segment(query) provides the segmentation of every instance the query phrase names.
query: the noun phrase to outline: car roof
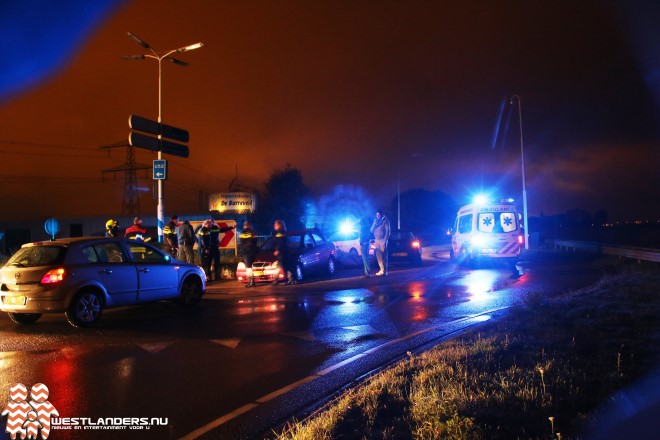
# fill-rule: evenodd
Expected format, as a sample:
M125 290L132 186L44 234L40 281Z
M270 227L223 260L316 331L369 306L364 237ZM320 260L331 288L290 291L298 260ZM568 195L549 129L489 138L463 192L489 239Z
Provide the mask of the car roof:
M136 241L122 238L93 236L86 237L78 237L58 238L54 240L47 240L30 242L23 245L34 245L47 246L68 245L88 242L108 240L119 240L129 242Z

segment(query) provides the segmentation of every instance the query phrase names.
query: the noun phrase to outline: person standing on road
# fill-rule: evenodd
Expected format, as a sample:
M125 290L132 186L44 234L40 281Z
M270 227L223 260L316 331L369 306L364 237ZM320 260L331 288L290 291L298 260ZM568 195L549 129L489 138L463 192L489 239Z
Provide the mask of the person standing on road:
M118 221L113 219L111 219L106 222L106 226L105 237L110 237L115 238L119 237L119 234Z
M380 270L374 275L379 276L383 276L388 274L388 255L387 246L390 234L390 225L389 221L380 208L376 213L376 217L369 231L373 233L375 241L375 254Z
M179 225L178 219L178 215L172 215L170 220L163 229L164 239L164 250L175 258L178 253L178 246L177 229Z
M206 275L207 282L211 281L211 275L210 271L211 261L211 235L210 231L211 225L211 219L206 219L201 228L197 231L197 236L202 267Z
M365 217L360 220L359 228L359 240L360 244L361 256L363 264L365 278L370 278L370 269L369 254L371 238L371 232L369 226L369 220Z
M240 242L243 255L243 259L246 269L246 275L249 281L244 287L256 287L256 285L252 270L252 266L258 250L257 240L257 236L249 221L245 221L240 236Z
M134 221L132 226L126 229L125 233L125 237L130 239L143 241L145 242L150 241L151 238L147 236L147 230L142 225L142 219L138 217L134 217Z
M178 235L178 260L185 261L191 264L195 264L194 252L193 249L195 242L195 235L193 227L188 220L184 220L179 226Z
M287 238L287 230L283 220L276 220L274 223L274 227L273 236L275 239L274 256L277 258L278 266L281 267L284 274L287 278L286 285L296 284L289 262L289 250ZM272 284L276 285L279 283L279 279L275 279Z
M211 264L213 267L213 279L217 281L220 279L220 237L219 239L220 234L228 232L234 229L234 226L230 226L221 228L217 225L213 219L210 219L209 234L210 234L209 263L209 278L211 274Z

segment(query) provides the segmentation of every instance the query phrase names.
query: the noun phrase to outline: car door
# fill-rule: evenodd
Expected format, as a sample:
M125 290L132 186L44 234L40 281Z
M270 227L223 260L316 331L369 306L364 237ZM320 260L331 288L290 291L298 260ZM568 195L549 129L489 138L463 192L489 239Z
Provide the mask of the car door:
M138 278L135 266L130 261L120 243L116 241L108 241L87 246L81 249L88 263L80 266L75 272L80 279L87 280L95 280L104 287L108 295L108 306L118 306L136 303L138 292Z
M172 262L171 257L161 252L155 248L144 243L134 242L127 242L128 252L136 269L138 280L138 302L146 302L164 299L174 298L178 296L179 269L177 264Z
M321 254L322 246L320 246L322 242L321 238L314 234L307 232L305 235L304 241L306 257L310 268L313 268L313 270L317 270L324 265L324 261Z

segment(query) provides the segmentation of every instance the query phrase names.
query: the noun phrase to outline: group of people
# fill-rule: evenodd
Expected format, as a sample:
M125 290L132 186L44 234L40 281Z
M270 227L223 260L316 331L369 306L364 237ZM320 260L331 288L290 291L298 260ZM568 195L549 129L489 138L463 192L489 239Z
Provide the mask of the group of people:
M136 240L144 241L146 242L152 240L147 234L147 230L142 225L142 219L138 217L134 217L133 225L127 228L124 233L124 237ZM106 226L105 237L120 237L119 227L118 220L111 219L106 222Z
M220 241L219 235L235 228L235 226L219 227L213 219L206 219L196 234L188 219L180 223L178 215L173 215L163 229L163 249L175 258L195 265L194 244L198 243L201 262L208 281L220 279L220 253L219 249ZM133 225L125 230L124 237L149 242L151 238L147 236L147 230L142 225L142 221L139 217L135 217ZM106 237L120 237L118 220L110 219L106 224Z
M195 259L193 249L195 243L197 242L202 266L208 281L219 280L221 276L220 271L220 234L233 230L235 226L219 227L212 218L205 220L196 234L188 219L180 223L177 215L173 215L170 220L163 229L164 241L164 249L173 256L178 259L193 264Z
M213 219L206 219L196 234L188 219L180 223L178 215L173 215L163 229L164 241L163 246L166 251L179 260L194 264L195 258L193 249L196 242L198 243L202 266L207 276L207 281L218 280L220 276L220 268L219 235L235 228L234 226L219 227ZM379 269L374 276L385 276L388 272L388 258L387 245L390 234L390 222L379 208L373 221L369 227L369 221L365 218L360 221L360 242L365 278L372 276L369 260L369 251L372 234L374 238L375 254ZM288 257L289 252L286 236L286 226L284 220L275 220L273 228L273 236L275 240L274 254L287 279L284 284L296 284L295 272ZM256 287L252 266L258 250L257 236L249 221L245 221L239 238L248 280L246 287ZM150 240L140 218L136 217L133 225L125 230L125 237L145 241ZM106 237L119 237L118 221L110 219L106 224Z

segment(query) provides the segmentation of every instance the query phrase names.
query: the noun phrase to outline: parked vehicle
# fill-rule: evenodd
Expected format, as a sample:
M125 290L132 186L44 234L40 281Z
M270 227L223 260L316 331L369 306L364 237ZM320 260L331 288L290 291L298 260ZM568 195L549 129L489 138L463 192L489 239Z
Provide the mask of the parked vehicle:
M0 311L6 312L13 321L20 324L34 323L45 313L64 313L70 324L76 327L87 327L95 325L101 317L103 309L162 300L173 300L185 307L194 306L201 300L206 288L205 274L198 266L175 260L171 256L144 242L119 238L79 237L24 244L8 261L0 271Z
M347 231L349 232L339 231L331 236L329 239L333 242L336 248L339 261L346 264L361 264L361 250L359 238L359 231Z
M389 261L392 262L402 261L407 262L414 266L422 266L422 246L420 240L409 230L396 230L391 232L388 244L388 251Z
M336 249L333 243L329 241L316 229L287 232L287 240L289 251L289 259L295 272L296 280L301 281L311 273L325 273L331 276L335 273L336 263ZM275 240L272 236L262 244L252 266L253 274L256 282L269 282L287 279L287 274L278 265L277 258L274 254ZM248 282L245 265L241 261L237 268L237 278L243 282Z
M511 200L507 199L496 202L489 201L477 202L463 206L459 209L452 232L450 258L454 261L469 264L480 259L499 259L515 264L520 254L524 241L524 235L519 213Z
M422 266L422 247L421 242L411 230L401 230L396 230L391 232L387 249L389 262L405 262L415 266ZM375 255L375 241L372 239L370 243L369 256L372 267L377 268L378 266Z

